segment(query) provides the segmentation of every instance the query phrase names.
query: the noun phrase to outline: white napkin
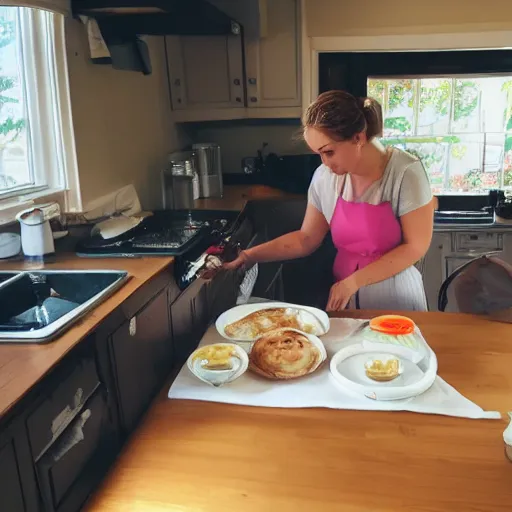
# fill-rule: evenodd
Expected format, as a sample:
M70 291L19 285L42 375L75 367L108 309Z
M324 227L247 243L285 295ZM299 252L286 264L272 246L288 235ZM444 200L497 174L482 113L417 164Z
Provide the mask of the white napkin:
M328 361L321 368L309 376L295 380L285 381L270 381L256 375L249 371L233 382L219 388L214 388L196 378L185 365L170 388L168 395L170 399L188 399L254 406L294 408L323 407L337 409L366 410L392 410L417 412L469 418L500 419L500 412L485 411L462 395L438 376L432 387L421 395L410 399L397 401L377 401L349 393L340 386L330 373ZM329 359L344 345L344 339L360 325L361 320L347 319L332 319L330 333L322 337ZM200 345L225 341L212 326L205 335Z

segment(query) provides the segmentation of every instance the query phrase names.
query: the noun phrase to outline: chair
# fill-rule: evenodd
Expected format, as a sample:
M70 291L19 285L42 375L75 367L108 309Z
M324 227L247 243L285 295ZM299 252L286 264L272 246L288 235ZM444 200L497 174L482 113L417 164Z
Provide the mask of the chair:
M501 316L505 319L509 317L512 322L512 266L493 255L484 255L471 260L454 271L442 284L438 297L438 310L448 312L455 312Z

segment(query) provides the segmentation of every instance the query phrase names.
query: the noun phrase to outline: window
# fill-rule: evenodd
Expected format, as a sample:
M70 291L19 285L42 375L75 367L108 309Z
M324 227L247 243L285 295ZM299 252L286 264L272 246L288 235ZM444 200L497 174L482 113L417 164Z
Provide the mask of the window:
M383 143L400 147L420 157L430 177L433 193L440 194L486 193L490 189L497 188L512 189L512 74L497 76L460 76L368 78L368 96L373 97L382 104L384 119Z
M0 6L0 201L37 192L69 189L69 170L76 166L71 118L64 39L64 15L43 10L20 7L10 7Z

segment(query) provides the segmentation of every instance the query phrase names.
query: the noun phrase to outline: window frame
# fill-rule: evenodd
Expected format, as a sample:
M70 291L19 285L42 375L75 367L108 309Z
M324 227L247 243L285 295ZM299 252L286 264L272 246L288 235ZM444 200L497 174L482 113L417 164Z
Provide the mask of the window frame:
M36 183L23 185L0 191L0 225L11 223L19 211L35 203L50 201L58 201L63 210L72 212L81 211L82 207L72 115L67 62L64 14L36 9L32 10L28 7L12 7L18 9L26 17L21 22L21 15L17 19L18 30L25 23L24 27L20 34L20 53L23 58L33 59L32 66L51 66L45 77L52 86L42 94L34 88L31 95L38 100L43 96L46 106L37 105L31 110L40 113L39 119L27 115L27 134L29 150L29 164ZM48 146L39 154L32 146L35 133L40 134L35 127L52 125L53 135ZM40 36L37 40L26 37L26 33L21 33L26 29L29 17L32 23L40 23L37 27L30 25L30 36ZM42 137L38 142L40 148L48 143L48 137ZM46 51L41 50L40 45L34 45L43 38ZM39 166L34 163L36 158L45 159L43 165ZM26 72L27 63L22 62ZM53 151L52 158L47 157Z

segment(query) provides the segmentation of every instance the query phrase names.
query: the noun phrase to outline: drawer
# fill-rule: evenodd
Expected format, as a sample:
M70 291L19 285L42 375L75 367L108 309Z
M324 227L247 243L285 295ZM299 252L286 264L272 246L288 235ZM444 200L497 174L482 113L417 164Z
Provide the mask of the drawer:
M243 278L244 272L236 271L229 271L218 274L209 284L206 290L206 300L208 307L208 315L210 320L215 321L219 315L228 309L236 305L236 298L237 300L239 286Z
M75 482L84 472L84 479L88 479L85 466L95 457L102 457L102 441L106 439L110 429L108 421L108 408L101 387L86 403L81 411L43 455L36 465L40 488L47 510L58 510L60 504Z
M503 250L503 234L501 233L480 231L478 232L453 233L454 241L453 245L456 252L490 252Z
M445 273L445 278L447 278L455 271L460 267L465 264L474 259L474 257L446 257L445 260L446 266Z
M76 364L71 374L65 374L58 385L53 387L45 399L27 419L27 428L33 457L35 461L50 443L65 429L80 411L84 404L100 384L99 376L97 372L95 360L91 357L82 359Z

